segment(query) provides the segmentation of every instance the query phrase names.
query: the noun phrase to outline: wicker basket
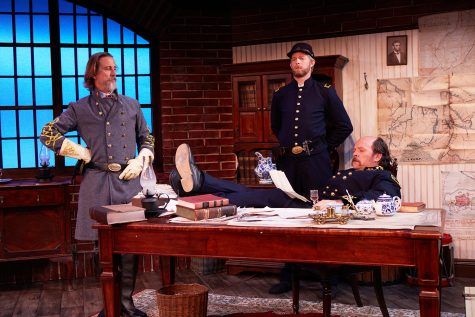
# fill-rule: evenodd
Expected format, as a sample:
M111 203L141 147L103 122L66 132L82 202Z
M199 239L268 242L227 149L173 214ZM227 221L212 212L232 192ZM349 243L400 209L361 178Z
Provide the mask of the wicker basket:
M175 284L159 289L157 292L157 302L159 314L160 317L207 317L208 288L202 285L196 284Z

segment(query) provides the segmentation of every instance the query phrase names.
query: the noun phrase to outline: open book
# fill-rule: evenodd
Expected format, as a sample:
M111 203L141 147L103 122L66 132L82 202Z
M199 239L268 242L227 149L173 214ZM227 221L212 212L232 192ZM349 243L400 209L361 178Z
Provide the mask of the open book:
M291 198L296 198L301 200L305 202L309 202L309 200L303 196L295 192L290 183L288 179L283 171L275 170L271 170L269 173L275 186L283 191Z

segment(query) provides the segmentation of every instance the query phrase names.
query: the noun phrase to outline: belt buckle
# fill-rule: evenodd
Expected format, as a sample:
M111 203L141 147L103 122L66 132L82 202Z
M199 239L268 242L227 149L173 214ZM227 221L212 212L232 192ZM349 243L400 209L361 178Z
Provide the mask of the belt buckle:
M303 150L303 147L299 146L293 146L291 150L293 154L297 155L303 152L304 148Z
M119 172L121 169L121 165L117 163L111 163L107 165L108 170L112 172Z

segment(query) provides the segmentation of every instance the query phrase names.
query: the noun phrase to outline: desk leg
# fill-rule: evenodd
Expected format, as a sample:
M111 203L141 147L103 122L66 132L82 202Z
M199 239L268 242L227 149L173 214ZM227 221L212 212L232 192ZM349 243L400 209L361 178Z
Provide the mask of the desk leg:
M441 299L440 288L440 272L439 274L440 266L439 259L440 241L428 240L419 240L416 245L416 251L417 260L418 284L420 288L419 296L420 314L421 317L436 316L440 316L441 311L440 310Z
M163 287L171 285L175 283L175 271L176 257L166 256L160 256L159 259L159 263L161 274L162 281L162 285Z
M120 294L118 274L118 263L117 256L113 256L112 247L112 230L102 229L99 232L99 241L100 261L102 268L101 279L103 298L105 316L107 317L120 316Z
M292 297L293 305L292 303L293 313L295 314L299 314L299 302L300 272L300 265L298 264L293 263L292 265L291 263L291 273L292 293Z

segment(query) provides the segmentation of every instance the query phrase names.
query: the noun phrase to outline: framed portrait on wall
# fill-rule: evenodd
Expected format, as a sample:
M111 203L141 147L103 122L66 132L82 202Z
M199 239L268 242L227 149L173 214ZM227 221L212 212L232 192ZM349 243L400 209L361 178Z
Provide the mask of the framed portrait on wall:
M407 35L402 35L398 36L387 36L387 66L407 65Z

